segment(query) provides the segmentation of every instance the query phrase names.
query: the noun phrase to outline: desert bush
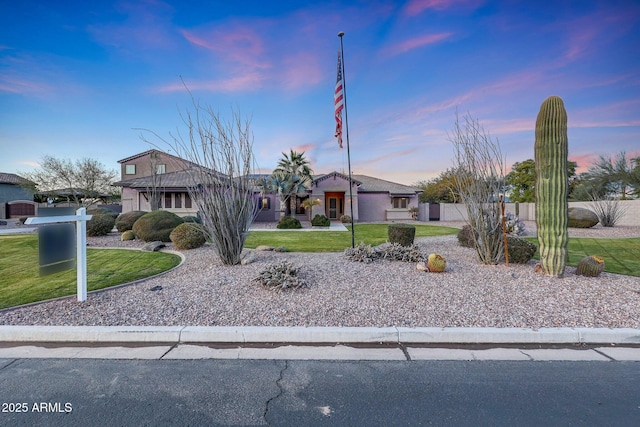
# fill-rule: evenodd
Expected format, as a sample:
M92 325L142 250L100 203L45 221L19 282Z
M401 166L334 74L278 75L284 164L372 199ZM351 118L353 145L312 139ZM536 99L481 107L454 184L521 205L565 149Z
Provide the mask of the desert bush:
M132 230L134 222L142 216L147 213L143 211L131 211L126 213L121 214L116 218L115 225L116 229L120 232L124 232L128 230Z
M347 215L342 215L340 218L341 223L345 224L347 223L351 223L352 219L351 216Z
M509 235L507 238L507 250L509 257L509 263L525 264L529 262L534 256L537 249L536 245L526 240L513 236Z
M349 260L354 262L358 262L371 263L379 257L379 253L373 249L371 245L366 245L362 242L353 248L347 248L344 252L344 256Z
M123 232L121 236L121 241L128 241L133 240L135 239L135 235L132 230L127 230Z
M469 248L475 248L475 244L474 231L470 225L466 225L458 232L457 237L458 241L461 246Z
M312 226L329 227L330 225L330 220L324 215L322 215L316 214L312 220L311 221Z
M119 215L120 214L116 212L109 209L95 206L94 206L87 209L86 212L89 215L106 215L111 217L115 220Z
M202 223L201 219L196 216L184 216L183 218L182 216L183 222L188 223L195 223L200 224Z
M284 260L268 266L260 272L258 277L253 280L264 286L276 290L283 290L289 288L299 288L307 285L305 281L298 276L299 268L292 265L289 261Z
M137 238L146 242L157 241L170 242L170 234L174 228L183 223L180 217L168 211L160 210L147 213L134 222L132 230Z
M524 221L517 216L513 214L508 212L505 216L505 226L507 234L517 235L517 236L525 234L525 225Z
M283 216L277 225L278 230L279 229L300 229L303 227L302 226L299 220L295 218L286 216L284 218Z
M206 240L204 230L201 225L193 223L182 223L173 229L170 234L170 239L178 250L183 250L194 249L203 246Z
M608 198L606 199L599 199L594 195L590 204L601 225L604 227L614 227L619 220L624 216L628 207L623 205L619 199Z
M377 247L376 250L381 258L393 261L414 262L419 262L424 260L424 255L416 244L412 244L409 246L404 246L398 243L386 243Z
M88 221L86 225L87 236L95 237L96 236L102 236L106 235L113 229L115 222L115 217L108 215L96 214L94 213L91 220Z
M391 243L398 243L404 246L411 246L414 241L416 230L415 226L407 224L390 224L388 227L388 241Z

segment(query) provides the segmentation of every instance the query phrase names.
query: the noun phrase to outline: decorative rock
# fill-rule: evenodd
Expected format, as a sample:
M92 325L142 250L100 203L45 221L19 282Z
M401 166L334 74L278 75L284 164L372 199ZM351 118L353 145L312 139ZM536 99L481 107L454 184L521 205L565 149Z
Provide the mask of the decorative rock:
M155 241L145 244L141 249L141 251L151 252L155 252L158 251L166 246L162 241Z
M537 273L544 273L544 271L541 263L540 262L536 262L534 266L534 272Z
M277 247L272 250L275 252L286 252L288 251L286 247Z
M0 221L0 226L4 226L8 225L7 221L1 220Z
M261 245L257 247L254 249L257 251L274 251L275 248L271 246Z
M254 262L256 257L255 257L254 253L250 252L249 252L242 258L240 264L242 265L246 265L251 263Z
M129 230L124 232L123 232L121 236L121 241L127 241L134 240L135 238L133 231Z
M426 263L421 261L416 264L416 268L419 272L420 271L428 272L429 270Z
M569 219L568 223L568 227L577 228L590 228L596 225L599 221L598 217L595 213L588 209L579 207L573 207L568 209L568 215Z

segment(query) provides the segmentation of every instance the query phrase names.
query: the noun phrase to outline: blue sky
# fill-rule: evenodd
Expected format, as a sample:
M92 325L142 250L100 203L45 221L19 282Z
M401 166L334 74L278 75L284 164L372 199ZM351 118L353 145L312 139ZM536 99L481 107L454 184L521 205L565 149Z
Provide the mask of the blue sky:
M347 170L346 149L340 150L334 137L333 96L340 31L344 31L346 88L352 171L406 184L434 177L452 165L453 151L447 135L453 128L456 110L476 117L500 144L508 165L533 157L535 117L543 100L550 95L562 96L569 116L569 156L583 172L599 154L613 155L622 150L640 156L640 4L636 1L535 1L431 0L385 1L129 1L33 1L2 2L0 14L0 171L15 173L32 170L44 154L65 158L94 158L116 170L118 160L149 149L136 128L147 128L165 137L182 127L179 112L189 108L190 100L180 80L181 76L196 98L228 117L232 106L251 118L256 158L263 172L271 172L284 150L304 151L316 173Z

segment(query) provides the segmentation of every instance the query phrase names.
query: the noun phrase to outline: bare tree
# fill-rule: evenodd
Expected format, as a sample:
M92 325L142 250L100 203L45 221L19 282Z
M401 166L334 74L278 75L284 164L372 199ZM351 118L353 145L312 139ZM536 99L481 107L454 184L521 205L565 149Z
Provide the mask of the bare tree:
M624 216L628 207L623 205L620 199L610 196L601 197L596 193L591 194L591 201L589 205L598 217L600 224L604 227L614 227L619 220Z
M505 185L505 160L502 156L498 140L493 141L490 135L486 132L481 124L468 113L463 118L462 124L456 111L456 120L454 130L449 136L449 140L453 143L455 151L454 168L458 174L454 182L456 192L466 207L468 222L474 232L475 247L481 262L488 264L497 264L503 256L503 244L501 232L501 217L498 200Z
M44 156L40 164L40 168L32 172L22 173L20 174L36 184L37 192L53 194L62 193L78 207L91 205L104 196L117 196L112 183L116 178L117 174L116 170L108 170L98 160L86 158L73 162L68 159L61 159L51 156Z
M149 158L151 174L149 184L146 189L146 193L150 204L150 209L153 211L159 210L162 194L162 173L158 170L159 162L159 155L157 151L150 152Z
M197 209L207 236L212 242L217 254L225 265L235 265L240 263L242 250L250 227L258 213L258 205L256 200L253 173L255 169L255 161L252 150L253 138L250 129L250 121L242 119L239 111L232 110L231 119L225 120L209 106L204 106L192 99L193 112L188 110L180 116L188 131L185 137L179 132L170 135L169 142L150 130L154 136L170 146L179 156L188 161L185 171L190 181L188 191Z

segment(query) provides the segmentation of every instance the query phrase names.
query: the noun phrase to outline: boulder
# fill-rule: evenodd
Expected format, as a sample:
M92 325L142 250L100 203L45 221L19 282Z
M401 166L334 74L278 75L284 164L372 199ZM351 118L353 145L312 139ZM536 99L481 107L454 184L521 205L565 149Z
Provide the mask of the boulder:
M165 247L165 244L161 241L154 241L146 244L141 248L142 251L153 252L159 251L160 249Z
M261 245L255 248L256 251L274 251L275 248L271 246Z
M568 227L575 228L590 228L598 224L599 220L596 214L590 210L585 208L576 207L568 208L568 215L569 219L568 223Z
M416 269L419 271L428 272L429 270L426 263L422 261L416 264Z

